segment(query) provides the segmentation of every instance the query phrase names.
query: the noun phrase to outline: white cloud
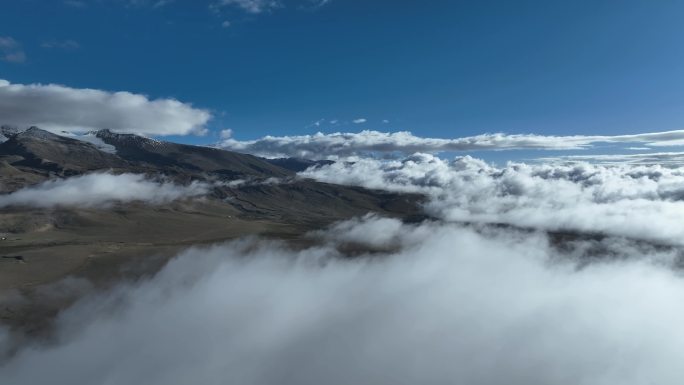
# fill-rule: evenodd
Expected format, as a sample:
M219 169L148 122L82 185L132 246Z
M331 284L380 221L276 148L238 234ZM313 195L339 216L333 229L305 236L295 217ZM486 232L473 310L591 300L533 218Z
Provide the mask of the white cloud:
M652 146L677 146L684 142L684 130L626 135L602 136L551 136L527 134L510 134L497 133L450 139L417 137L409 132L397 132L391 133L365 130L358 133L338 133L294 136L267 136L256 140L244 141L229 140L219 143L219 146L231 150L246 152L268 157L302 157L315 159L344 157L374 154L393 154L400 153L406 155L418 152L436 153L450 151L501 150L520 149L538 149L553 150L586 149L598 143L640 143Z
M0 80L0 116L3 124L22 126L36 125L48 130L57 131L84 131L106 129L122 133L135 133L149 135L174 135L201 134L206 131L205 125L211 117L209 111L195 108L188 104L172 99L157 99L151 100L147 96L128 92L111 92L94 89L79 89L53 84L12 84L4 80Z
M353 162L341 162L309 169L299 175L319 181L395 191L422 193L430 197L424 207L430 215L450 221L485 223L501 223L539 229L601 233L673 244L684 244L684 228L680 219L684 216L684 170L657 165L646 166L634 165L594 165L586 163L562 164L534 164L512 163L500 168L469 157L458 158L451 162L426 154L416 154L401 160L385 161L373 159L359 159Z
M361 124L366 122L368 121L364 118L356 118L358 119L354 119L353 122L355 124Z
M24 51L14 51L16 52L11 52L5 53L1 60L3 60L7 62L16 63L22 63L26 61L27 57Z
M402 236L402 223L395 219L379 217L373 214L367 214L366 216L345 221L335 224L328 229L311 233L313 236L321 238L332 243L339 244L352 243L374 248L386 248L394 245L398 245L407 240L407 238Z
M37 185L28 187L5 195L0 195L0 208L10 206L22 206L46 208L61 206L90 207L104 207L117 202L141 201L153 204L160 204L179 199L203 195L208 192L208 186L202 183L194 182L186 186L177 185L170 182L147 180L144 175L134 174L121 174L117 175L102 173L95 173L63 179L52 179Z
M54 40L49 40L42 43L41 47L49 49L58 49L70 51L75 50L80 48L80 44L74 40L69 39L65 40L56 40L52 39Z
M536 162L559 163L589 162L599 164L604 164L623 165L627 164L636 165L655 165L680 166L684 165L684 152L657 152L654 153L609 154L579 155L571 155L552 157L543 157L535 159ZM648 150L649 148L632 147L627 150Z
M480 233L454 225L405 226L393 220L368 219L330 229L329 239L340 237L362 242L374 232L399 239L399 250L369 258L340 259L333 243L294 252L276 243L243 240L222 246L186 251L149 280L120 287L108 293L82 301L59 318L57 339L48 346L26 346L0 367L0 378L14 385L51 383L66 384L298 384L471 384L508 385L553 384L640 385L646 383L673 385L681 383L681 357L684 352L684 311L680 305L684 296L684 280L665 263L675 253L651 250L646 254L620 243L605 241L600 243L616 256L578 269L573 254L554 249L543 236L495 230ZM352 231L362 225L365 232Z
M231 26L231 22L227 20L226 20L222 22L221 25L223 28L227 28Z
M227 139L231 138L233 134L233 130L231 129L222 129L219 134L221 139Z
M161 8L170 4L176 0L123 0L123 4L128 7L144 7Z
M225 6L231 6L239 8L249 13L256 14L272 10L283 6L279 0L217 0L212 6L216 9Z
M19 46L19 44L16 40L11 37L4 37L0 36L0 49L11 49L15 48Z
M319 119L304 127L306 128L319 127L327 121L324 119Z
M284 8L291 5L284 1L280 0L216 0L209 4L209 9L218 14L222 14L221 10L226 7L232 7L254 15L273 11L277 9ZM314 10L329 4L332 0L300 0L298 8Z
M154 8L160 8L170 4L176 0L157 0L153 5Z
M26 61L26 55L22 48L20 43L12 37L6 36L0 36L0 60L13 63L22 63Z
M118 4L128 8L145 7L150 7L155 9L164 7L169 5L175 2L175 0L107 0L115 4ZM63 3L69 7L78 8L84 8L89 4L98 2L102 2L102 0L93 1L93 0L86 1L78 0L64 0Z
M74 139L83 141L91 144L98 148L101 151L113 154L116 154L117 151L115 146L106 143L94 133L90 132L88 133L78 134L65 132L61 132L60 135Z

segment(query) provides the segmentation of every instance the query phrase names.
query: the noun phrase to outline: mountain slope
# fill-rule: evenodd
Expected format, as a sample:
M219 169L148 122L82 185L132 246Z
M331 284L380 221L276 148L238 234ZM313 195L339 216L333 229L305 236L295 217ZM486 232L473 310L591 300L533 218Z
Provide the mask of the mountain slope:
M79 136L69 136L59 135L34 127L24 130L3 126L0 132L4 140L0 144L0 163L6 166L0 169L0 191L9 191L25 185L30 181L39 181L54 176L71 176L101 170L168 175L184 180L209 178L228 180L293 176L293 172L254 156L206 147L186 145L161 141L130 134L118 134L105 130ZM18 183L18 179L11 180L10 169L13 175L20 173L34 176L23 178L27 183Z
M252 176L269 177L283 177L293 175L290 171L269 163L262 159L251 155L237 153L213 148L189 145L160 141L131 134L119 134L106 130L100 130L94 134L106 143L115 147L118 156L132 162L157 168L166 171L210 172L229 177L240 178Z
M115 155L101 151L93 145L79 140L53 134L35 127L31 127L27 130L9 135L8 139L0 144L0 158L15 168L44 175L56 174L65 176L103 169L124 168L130 166L126 161Z

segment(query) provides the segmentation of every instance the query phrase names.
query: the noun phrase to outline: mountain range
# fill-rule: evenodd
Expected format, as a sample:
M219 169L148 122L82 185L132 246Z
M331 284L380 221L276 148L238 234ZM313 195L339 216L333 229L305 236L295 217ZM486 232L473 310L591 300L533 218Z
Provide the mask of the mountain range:
M0 294L9 290L18 290L31 300L23 304L6 306L0 310L0 318L12 326L35 331L44 330L44 322L71 300L40 303L34 291L68 276L83 277L97 285L106 285L127 277L154 272L171 256L183 249L253 235L286 240L292 245L312 242L306 234L340 220L372 213L412 220L421 220L420 196L368 190L363 188L329 184L296 177L296 172L328 163L297 159L268 159L214 148L166 142L131 134L120 134L105 130L76 135L66 133L56 134L33 126L24 130L3 126L0 132L0 194L7 194L51 180L58 180L94 173L143 174L152 179L163 178L181 186L200 181L212 187L202 199L186 199L158 205L139 202L117 203L104 207L56 207L48 209L23 205L0 207Z

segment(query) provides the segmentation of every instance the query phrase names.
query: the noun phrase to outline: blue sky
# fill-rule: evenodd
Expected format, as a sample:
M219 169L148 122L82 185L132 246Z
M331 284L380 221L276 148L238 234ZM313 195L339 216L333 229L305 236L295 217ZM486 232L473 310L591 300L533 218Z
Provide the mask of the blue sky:
M223 6L216 1L93 0L65 1L13 0L0 4L0 36L11 37L25 58L0 62L0 78L15 83L59 83L70 87L128 91L156 98L174 98L211 111L214 117L207 125L211 132L203 137L177 137L172 139L194 143L216 142L218 130L230 128L237 139L252 139L266 135L294 135L336 131L355 132L365 129L388 131L407 130L418 136L449 138L496 132L553 135L614 135L684 128L684 1L485 1L281 0L227 0ZM352 124L352 120L366 118L366 123Z

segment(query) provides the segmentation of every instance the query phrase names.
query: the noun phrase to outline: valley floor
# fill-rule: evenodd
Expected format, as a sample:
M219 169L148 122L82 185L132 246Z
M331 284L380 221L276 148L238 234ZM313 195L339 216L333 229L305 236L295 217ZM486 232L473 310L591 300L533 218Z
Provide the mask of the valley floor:
M220 199L204 198L175 202L161 206L131 203L103 209L62 209L46 210L19 208L0 210L0 310L0 325L4 325L24 336L38 337L49 335L51 321L57 313L84 295L107 288L124 280L135 280L155 273L172 257L187 248L220 243L246 236L255 236L286 241L294 247L304 246L313 242L305 236L309 231L321 229L334 222L364 214L364 210L340 211L332 215L301 215L298 219L294 214L284 217L270 215L260 210L249 211L239 204L228 204ZM394 213L378 208L384 215L407 216L404 212ZM410 204L415 208L406 212L417 213L416 205Z

